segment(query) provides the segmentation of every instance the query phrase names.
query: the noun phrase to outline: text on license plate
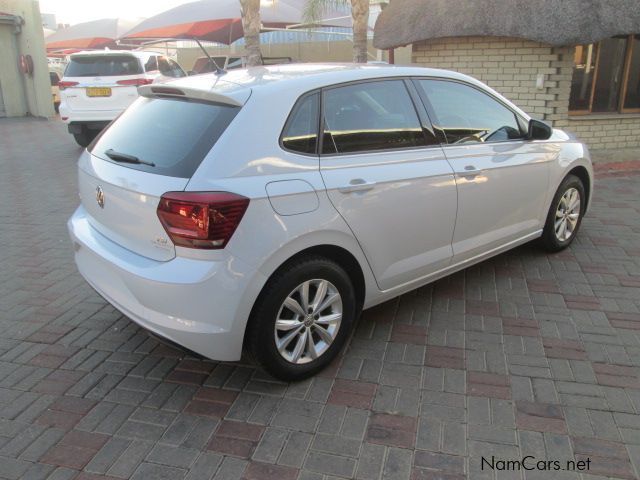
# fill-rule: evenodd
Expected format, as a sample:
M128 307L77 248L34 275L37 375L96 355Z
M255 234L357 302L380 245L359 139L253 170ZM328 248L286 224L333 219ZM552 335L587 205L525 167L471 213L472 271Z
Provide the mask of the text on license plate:
M111 88L110 88L109 88L88 87L87 89L86 87L86 93L88 97L106 97L111 96L112 92Z

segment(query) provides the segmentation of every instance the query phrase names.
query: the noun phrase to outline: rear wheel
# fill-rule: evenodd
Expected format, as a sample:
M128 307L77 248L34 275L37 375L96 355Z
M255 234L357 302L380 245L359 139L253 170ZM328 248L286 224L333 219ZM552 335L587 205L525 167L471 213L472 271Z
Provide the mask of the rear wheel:
M87 129L83 128L82 132L73 134L75 140L78 145L82 147L87 147L93 140L96 137L97 133Z
M569 246L574 239L579 229L586 206L586 198L584 186L581 180L577 177L573 175L568 175L562 182L555 195L549 211L541 240L542 244L548 251L555 252L562 250Z
M339 353L348 337L357 314L355 291L348 275L337 263L322 257L312 256L297 260L281 269L267 283L254 307L248 331L248 344L252 353L270 374L280 379L288 381L300 380L313 375L328 365Z

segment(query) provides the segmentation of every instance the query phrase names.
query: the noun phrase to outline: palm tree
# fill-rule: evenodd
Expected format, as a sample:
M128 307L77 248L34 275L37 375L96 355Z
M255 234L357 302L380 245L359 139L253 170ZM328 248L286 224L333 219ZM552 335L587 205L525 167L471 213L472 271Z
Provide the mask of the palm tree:
M353 61L356 63L366 63L368 59L367 40L369 12L369 0L308 0L305 12L305 22L312 24L317 23L322 17L323 11L330 7L342 6L350 4L353 22Z
M239 0L241 5L242 23L244 32L246 59L248 66L262 65L262 56L260 48L260 30L261 26L260 13L260 0Z

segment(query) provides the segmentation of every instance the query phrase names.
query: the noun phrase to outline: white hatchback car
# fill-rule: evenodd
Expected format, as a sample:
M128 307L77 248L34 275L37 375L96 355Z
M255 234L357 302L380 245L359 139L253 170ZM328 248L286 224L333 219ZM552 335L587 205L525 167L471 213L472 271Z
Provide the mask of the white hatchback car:
M210 74L139 88L140 96L78 160L81 204L68 223L79 271L106 300L143 327L211 359L238 361L244 344L273 376L294 381L314 374L334 359L347 340L360 311L536 238L551 251L562 250L574 240L592 193L592 169L587 147L572 137L530 117L498 93L471 77L448 71L410 67L326 64L302 64L237 70L223 75Z
M132 103L138 97L137 87L148 84L162 82L186 76L186 72L174 61L156 52L117 50L80 51L70 55L63 77L58 83L61 102L59 108L61 119L68 124L68 129L78 144L85 148L102 129Z

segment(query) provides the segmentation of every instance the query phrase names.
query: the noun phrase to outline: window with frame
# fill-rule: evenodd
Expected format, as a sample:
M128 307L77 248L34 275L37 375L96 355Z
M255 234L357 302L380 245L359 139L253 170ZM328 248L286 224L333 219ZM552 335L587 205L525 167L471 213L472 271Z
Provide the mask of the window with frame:
M575 48L574 61L569 106L570 114L575 115L594 113L623 113L640 112L640 35L628 35L615 37L603 40L595 44L579 45Z
M183 77L186 75L178 64L172 60L166 57L158 57L158 66L161 74L165 76L177 78Z
M153 55L149 57L149 58L145 64L145 71L148 72L157 71L158 69L157 56Z
M525 136L524 128L519 122L515 113L492 97L471 86L452 81L426 79L417 81L432 108L436 118L432 120L438 129L443 131L447 144L488 143L521 139Z
M306 154L315 154L317 144L319 95L318 92L302 97L295 105L289 118L283 130L281 139L283 147L289 150Z
M366 82L332 88L325 91L323 95L324 131L322 150L324 154L337 154L427 146L427 139L412 100L403 80L383 80Z

